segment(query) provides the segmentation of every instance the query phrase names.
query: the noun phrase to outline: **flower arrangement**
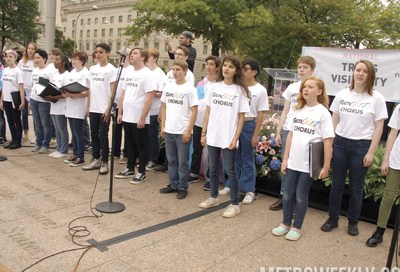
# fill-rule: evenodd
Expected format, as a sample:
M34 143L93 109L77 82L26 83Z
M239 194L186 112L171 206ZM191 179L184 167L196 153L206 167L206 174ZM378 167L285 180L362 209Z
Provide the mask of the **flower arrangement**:
M280 169L282 160L281 147L277 145L276 139L276 135L277 127L280 120L275 117L276 113L265 120L262 125L259 136L259 142L256 148L255 153L255 159L257 171L257 175L261 177L266 176L271 179L280 177Z

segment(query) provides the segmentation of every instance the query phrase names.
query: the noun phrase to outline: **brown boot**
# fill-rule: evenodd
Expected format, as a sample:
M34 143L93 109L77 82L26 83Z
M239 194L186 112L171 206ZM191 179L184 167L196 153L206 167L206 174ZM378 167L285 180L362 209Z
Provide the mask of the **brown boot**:
M282 198L280 197L277 201L270 205L269 209L275 211L281 210L283 207Z

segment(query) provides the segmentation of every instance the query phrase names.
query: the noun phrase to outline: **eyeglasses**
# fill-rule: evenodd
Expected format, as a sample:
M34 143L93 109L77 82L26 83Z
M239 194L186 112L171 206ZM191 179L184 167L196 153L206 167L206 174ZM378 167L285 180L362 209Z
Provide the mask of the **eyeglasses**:
M245 72L249 70L253 70L252 69L248 67L244 67L241 69Z

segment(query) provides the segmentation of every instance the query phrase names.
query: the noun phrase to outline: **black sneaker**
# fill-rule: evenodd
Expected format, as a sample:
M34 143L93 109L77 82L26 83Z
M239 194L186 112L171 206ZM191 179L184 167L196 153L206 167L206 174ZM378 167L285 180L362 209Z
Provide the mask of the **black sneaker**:
M143 173L138 172L133 178L130 182L132 184L136 185L141 183L145 181L146 177L147 176Z
M70 163L69 162L69 166L73 167L77 167L82 166L85 164L84 159L78 158L75 159L75 160Z
M190 175L189 174L188 183L188 184L195 183L199 181L199 177L197 176L198 177L194 177Z
M179 199L185 199L188 193L187 191L183 190L178 190L176 198Z
M321 227L320 229L325 232L328 232L332 230L333 229L338 227L338 220L336 220L331 217L329 217L326 221Z
M206 181L203 186L203 190L206 191L211 191L210 182L211 181Z
M166 194L178 192L178 190L173 188L169 185L168 185L165 187L160 189L159 192L162 194Z
M15 143L8 148L10 149L17 149L22 147L21 143Z
M359 235L359 231L358 229L357 224L349 223L348 227L348 231L347 231L349 235L353 236L357 236Z
M154 170L155 172L159 172L159 173L163 172L167 172L168 171L168 167L163 165L159 165L155 167Z
M0 137L0 145L4 144L5 142L6 144L6 139L2 137Z
M116 175L115 177L118 179L122 179L127 178L134 177L135 173L134 171L130 170L127 168L125 168L125 169L117 174Z
M11 146L15 144L16 143L12 141L8 141L4 143L3 147L6 149L10 148Z

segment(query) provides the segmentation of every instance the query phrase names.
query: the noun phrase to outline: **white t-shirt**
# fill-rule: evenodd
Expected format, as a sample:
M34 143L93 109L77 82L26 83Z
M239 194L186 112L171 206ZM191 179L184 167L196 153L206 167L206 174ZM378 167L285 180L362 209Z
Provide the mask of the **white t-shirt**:
M23 80L24 84L24 89L27 90L31 90L32 86L32 82L31 81L32 75L34 68L34 64L33 60L27 60L27 62L23 64L23 60L20 60L17 66L21 69L22 73Z
M326 108L321 104L315 105L317 106L310 107L306 105L302 109L294 110L291 121L289 119L289 129L293 133L288 162L288 168L296 171L309 173L309 143L323 141L323 139L334 137L334 131L331 116L327 108Z
M103 114L106 110L110 103L110 99L111 91L110 84L116 81L117 73L117 69L111 64L109 63L103 67L98 64L92 66L89 70L91 75L90 90L90 107L89 111L93 113L99 113Z
M195 78L193 73L189 70L188 69L185 77L186 81L192 83L193 87L195 83ZM171 70L167 73L166 78L166 80L164 86L168 84L169 83L175 82L175 79L173 75L173 70Z
M61 98L55 103L51 103L50 115L65 115L66 111L66 104L67 106L66 98ZM67 85L69 80L69 73L70 72L66 71L62 74L57 73L52 81L56 86L61 87Z
M207 130L207 144L211 146L222 148L228 148L228 147L234 136L237 129L238 117L238 113L249 112L249 98L246 97L240 86L235 84L227 85L222 81L212 84L206 94L204 99L206 103L210 108L210 112Z
M155 86L155 91L162 91L164 87L166 75L163 70L159 67L157 67L153 70L151 70L152 74L152 76ZM150 116L154 115L158 115L160 110L161 104L161 102L160 97L154 97L150 111Z
M66 101L66 111L65 115L69 118L82 119L86 119L86 109L87 97L76 97L72 98L67 96ZM68 84L75 82L77 82L86 87L90 87L90 74L89 70L84 66L78 73L75 69L70 72L68 78Z
M389 167L393 169L400 170L400 155L399 157L400 151L400 135L398 134L391 151L390 153L389 160ZM388 124L389 127L394 128L392 129L400 130L400 105L397 105L392 115Z
M36 101L49 103L51 102L46 101L42 98L39 95L44 88L42 85L38 84L39 78L40 77L47 79L51 82L55 75L55 70L47 66L44 68L37 68L39 67L34 68L32 75L32 84L31 99L35 100Z
M338 92L330 108L331 111L339 114L340 119L335 131L337 135L348 139L357 140L363 139L364 140L371 140L375 129L374 122L380 120L389 118L388 117L385 100L382 94L374 90L372 97L367 93L360 94L347 88Z
M119 80L116 92L116 95L114 101L116 104L117 105L116 108L119 108L120 102L120 97L122 93L124 81L127 75L127 68L132 66L130 64L129 66L123 67L122 72L121 70L121 75ZM119 69L118 68L117 73L119 73Z
M152 76L151 70L147 67L137 70L136 71L132 65L126 69L127 73L122 87L124 94L123 108L122 121L130 123L138 123L143 110L146 97L146 93L155 91L154 82ZM151 120L148 113L145 120L145 124L149 124Z
M285 130L289 130L289 120L291 120L293 113L294 107L296 107L298 103L297 98L299 94L301 85L301 81L297 81L289 85L281 96L287 101L290 103L289 113L288 111L287 117L283 126L284 131Z
M11 93L14 92L19 92L18 85L22 83L23 83L22 72L18 67L16 68L10 68L8 67L3 70L1 79L2 81L2 85L3 101L12 102L12 98Z
M197 118L196 117L195 125L199 127L203 127L204 119L205 114L207 106L204 99L205 98L205 94L207 93L209 89L211 84L215 83L215 81L209 81L207 77L204 78L199 82L196 88L197 90L197 94L199 102Z
M166 85L163 92L160 100L166 104L166 118L164 131L171 134L182 134L186 130L190 120L191 112L192 114L191 108L194 106L198 106L198 101L196 89L191 82L186 82L183 84L179 85L174 82Z
M258 112L262 111L266 111L269 110L267 91L266 88L259 83L256 84L256 85L248 87L250 92L250 111L245 114L245 117L256 117L258 116Z

